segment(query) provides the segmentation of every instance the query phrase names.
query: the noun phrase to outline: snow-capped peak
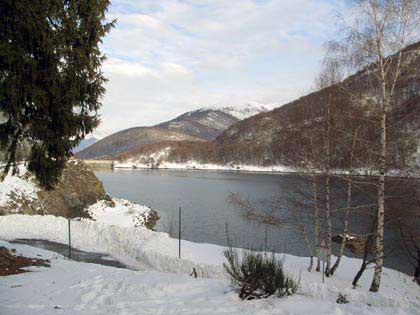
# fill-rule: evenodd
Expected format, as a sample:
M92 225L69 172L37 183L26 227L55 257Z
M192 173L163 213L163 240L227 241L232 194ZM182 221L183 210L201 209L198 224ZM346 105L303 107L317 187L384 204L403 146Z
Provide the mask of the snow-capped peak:
M216 110L221 111L234 117L240 120L250 117L259 113L268 111L269 109L268 107L262 104L255 102L249 102L243 105L233 106L220 106L204 107L197 110L198 111ZM189 112L191 113L195 111Z
M256 104L248 103L242 106L236 106L222 107L218 109L220 110L231 115L240 120L253 116L262 112L264 112L268 111L268 108L263 105L255 103Z

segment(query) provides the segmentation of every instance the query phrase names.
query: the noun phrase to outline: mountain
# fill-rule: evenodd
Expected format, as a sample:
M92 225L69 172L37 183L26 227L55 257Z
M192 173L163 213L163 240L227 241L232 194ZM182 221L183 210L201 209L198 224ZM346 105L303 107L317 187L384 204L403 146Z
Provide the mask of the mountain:
M196 141L201 141L201 139L179 132L170 130L166 130L154 127L136 127L128 129L113 134L98 141L92 145L76 154L76 157L82 159L109 159L123 152L133 150L147 144L163 141L179 141L183 140Z
M98 139L94 137L89 137L91 138L86 138L81 141L78 146L73 149L73 152L76 153L83 150L88 147L97 142L98 140Z
M212 140L233 124L238 121L238 119L220 110L206 109L203 108L183 114L170 121L157 125L156 127L167 130L177 131L205 140Z
M94 159L113 158L121 153L136 150L147 144L158 143L164 141L179 141L181 140L192 141L213 140L229 127L241 119L260 112L267 111L265 107L256 103L249 103L239 107L223 107L203 108L185 113L169 121L150 127L137 127L124 130L111 135L100 140L94 144L76 153L76 157L83 159Z
M267 110L264 106L248 103L243 106L233 107L214 107L202 108L182 114L174 119L155 126L156 127L169 130L177 130L192 136L200 138L204 140L213 140L229 127L238 121Z

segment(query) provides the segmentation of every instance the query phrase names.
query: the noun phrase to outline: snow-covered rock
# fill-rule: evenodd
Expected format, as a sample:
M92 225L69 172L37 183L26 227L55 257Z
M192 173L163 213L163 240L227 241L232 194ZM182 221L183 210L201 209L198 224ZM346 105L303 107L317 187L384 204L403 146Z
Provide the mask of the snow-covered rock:
M0 182L0 209L8 206L8 204L14 201L21 200L21 203L17 202L16 203L15 207L13 207L12 212L18 213L24 201L31 202L38 199L37 193L39 189L33 180L33 176L27 172L26 168L23 164L19 164L17 169L17 173L13 176L11 171L6 175L2 182Z
M110 202L106 200L101 200L87 208L87 212L94 221L105 224L126 227L136 227L145 226L148 221L151 217L152 210L148 207L139 205L124 199L111 198L114 204L110 206Z

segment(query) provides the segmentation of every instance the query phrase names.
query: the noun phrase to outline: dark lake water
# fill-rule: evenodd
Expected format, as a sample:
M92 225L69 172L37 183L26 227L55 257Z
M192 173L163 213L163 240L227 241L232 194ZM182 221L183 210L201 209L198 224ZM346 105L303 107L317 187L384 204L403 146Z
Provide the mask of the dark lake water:
M205 171L159 170L115 170L95 172L103 182L106 190L113 197L122 198L151 207L157 211L161 217L156 226L156 230L167 232L174 237L178 237L178 208L182 208L182 239L198 242L227 245L227 235L235 247L284 252L301 256L308 256L307 249L302 240L301 234L292 229L251 221L244 217L244 211L227 200L230 193L235 193L246 199L273 210L277 215L291 214L289 207L292 202L296 211L305 211L297 204L309 191L308 180L303 181L293 174L270 174ZM335 210L345 206L346 184L337 180L332 183L334 199L332 206ZM401 257L393 254L385 259L385 265L411 274L411 266ZM362 233L366 226L363 214L351 216L350 233ZM336 214L333 220L335 234L342 233L342 217ZM306 213L299 213L297 219L307 223L308 230L312 232L311 220ZM273 209L272 202L275 198L277 204ZM348 250L346 256L353 256ZM325 231L325 226L321 225L321 230ZM226 225L230 231L226 234ZM357 204L357 192L355 202Z

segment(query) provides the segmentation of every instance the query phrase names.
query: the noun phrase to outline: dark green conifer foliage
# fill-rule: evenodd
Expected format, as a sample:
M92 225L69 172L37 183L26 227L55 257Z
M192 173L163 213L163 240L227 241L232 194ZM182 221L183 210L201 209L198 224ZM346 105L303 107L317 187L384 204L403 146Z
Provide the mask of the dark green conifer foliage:
M28 169L34 172L41 185L49 189L58 181L66 161L72 154L72 149L99 124L99 118L97 112L100 106L106 80L101 71L101 67L104 57L99 48L102 39L114 25L114 21L109 22L104 18L110 0L0 0L0 115L0 150L4 152L6 157L5 171L16 170L17 148L23 143L29 144L31 151L28 159Z

